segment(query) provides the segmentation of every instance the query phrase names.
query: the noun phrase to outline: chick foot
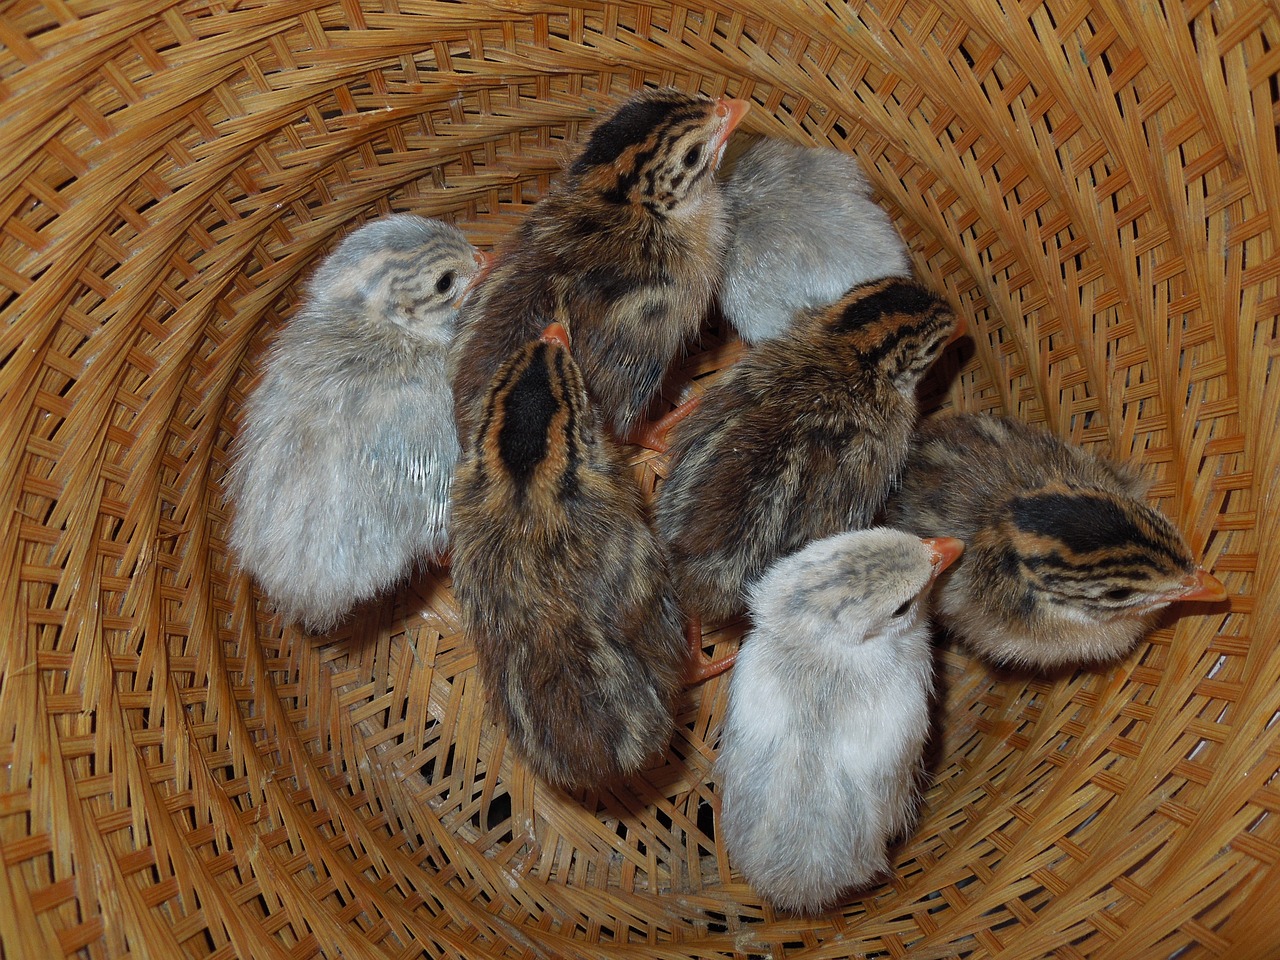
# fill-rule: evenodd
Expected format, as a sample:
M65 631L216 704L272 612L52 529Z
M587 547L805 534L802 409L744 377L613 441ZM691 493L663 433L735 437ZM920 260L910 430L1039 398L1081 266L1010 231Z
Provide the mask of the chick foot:
M700 684L721 674L733 666L737 659L737 652L715 661L707 657L702 648L701 617L691 616L688 621L686 632L690 650L691 664L686 677L686 684L690 686Z
M650 421L634 428L625 438L625 442L636 444L664 455L669 449L667 434L679 423L691 414L699 405L701 400L700 396L692 396L656 421Z

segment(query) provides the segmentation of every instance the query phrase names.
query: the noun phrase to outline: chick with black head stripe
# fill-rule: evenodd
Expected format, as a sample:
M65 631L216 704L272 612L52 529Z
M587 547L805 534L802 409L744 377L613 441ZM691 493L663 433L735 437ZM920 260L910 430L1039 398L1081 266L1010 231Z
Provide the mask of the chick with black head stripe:
M1010 418L976 414L931 417L919 426L901 480L886 509L887 521L926 537L946 531L969 544L964 560L938 582L937 619L979 653L997 662L1042 667L1115 659L1129 651L1150 628L1160 610L1177 601L1219 601L1227 595L1224 584L1197 564L1180 532L1168 518L1145 502L1146 483L1131 469L1059 440L1046 430Z
M869 525L881 507L906 457L918 410L916 387L924 373L959 330L957 319L945 302L913 279L889 278L858 285L833 306L802 319L786 335L757 344L707 389L699 406L674 429L669 476L659 492L656 528L670 553L677 592L690 615L721 621L743 608L743 584L761 575L771 562L817 538Z
M483 399L476 442L461 460L455 485L453 586L491 708L520 757L542 778L564 788L592 788L634 774L663 753L673 731L675 706L687 665L680 618L662 554L621 450L607 431L559 325L552 325L542 338L520 346L498 369Z
M638 432L670 362L699 328L720 276L726 233L722 199L714 178L726 141L747 110L746 102L661 88L640 90L594 128L574 159L497 253L494 267L467 303L452 371L456 418L464 447L474 442L486 387L507 356L554 321L568 327L588 390L608 423L621 438Z

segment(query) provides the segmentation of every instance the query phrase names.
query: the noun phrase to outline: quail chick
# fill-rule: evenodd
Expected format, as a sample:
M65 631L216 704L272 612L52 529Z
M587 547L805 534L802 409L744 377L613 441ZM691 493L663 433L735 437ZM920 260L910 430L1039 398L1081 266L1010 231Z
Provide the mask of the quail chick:
M801 320L787 336L757 344L704 393L701 404L674 429L670 473L658 496L657 529L669 552L678 595L690 614L719 621L741 609L743 583L761 575L770 563L811 541L844 530L868 526L882 504L905 458L918 409L915 393L918 381L957 330L957 320L946 304L915 280L888 278L859 285L826 310Z
M457 228L443 222L401 213L370 222L347 236L311 277L301 308L281 332L267 356L264 376L248 399L229 477L229 498L235 505L229 542L241 566L255 577L286 622L300 621L308 630L327 631L355 604L385 591L410 570L415 560L440 553L446 546L449 489L458 450L445 365L462 293L485 261Z
M937 583L936 618L983 656L1010 664L1045 667L1117 658L1131 649L1151 625L1158 611L1178 600L1219 600L1226 596L1223 584L1198 566L1179 531L1166 517L1143 501L1145 484L1132 469L1103 459L1015 419L977 414L930 417L921 424L900 483L886 510L888 521L925 537L943 532L961 537L968 545L964 559Z
M723 184L729 223L729 238L725 260L725 274L719 294L723 312L745 342L754 343L783 334L798 313L830 305L858 283L889 276L909 276L911 271L906 249L886 212L870 199L871 190L855 157L831 148L806 147L769 137L754 144L739 157Z
M964 544L948 537L922 541L900 530L874 528L836 534L776 562L748 591L755 626L744 642L731 683L716 772L721 784L721 832L730 861L757 892L781 910L809 914L831 907L851 889L865 886L888 870L887 845L910 826L915 813L932 686L931 644L921 596L936 575L958 556Z
M590 788L634 773L665 749L674 726L674 710L687 662L680 617L661 552L624 459L587 394L583 376L556 323L539 339L522 346L499 368L484 398L476 442L458 466L453 523L453 583L466 633L475 643L478 668L493 710L505 724L512 744L538 776L564 788Z
M748 108L745 101L711 98L666 88L643 90L631 96L594 130L568 167L498 252L494 268L467 303L452 376L457 420L464 448L477 430L484 391L503 359L554 321L570 326L576 358L592 395L619 436L627 436L640 424L672 358L698 329L719 278L725 238L723 204L713 176L727 139Z

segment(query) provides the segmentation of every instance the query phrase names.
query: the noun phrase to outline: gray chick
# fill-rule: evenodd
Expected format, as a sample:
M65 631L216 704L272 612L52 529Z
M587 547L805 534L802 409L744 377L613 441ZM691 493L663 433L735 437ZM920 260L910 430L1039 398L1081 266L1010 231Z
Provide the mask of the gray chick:
M810 915L831 907L850 891L870 884L888 870L888 843L908 829L915 815L932 685L931 643L922 597L936 576L960 555L964 544L949 537L923 541L902 531L879 527L833 535L777 562L749 590L755 628L744 640L732 680L716 770L722 789L721 835L731 862L758 894L783 911Z
M229 477L228 497L236 505L229 542L241 566L255 577L283 618L317 632L329 631L355 604L382 593L409 572L414 561L446 550L450 487L458 449L446 363L461 297L486 260L454 225L401 213L370 222L346 237L310 278L300 310L281 332L267 355L264 377L248 399Z
M867 280L912 274L906 248L885 211L870 199L871 190L855 157L832 148L805 147L778 139L764 139L750 146L738 159L722 187L731 228L720 295L721 309L745 342L753 343L778 336L787 330L796 314L833 304L849 289Z

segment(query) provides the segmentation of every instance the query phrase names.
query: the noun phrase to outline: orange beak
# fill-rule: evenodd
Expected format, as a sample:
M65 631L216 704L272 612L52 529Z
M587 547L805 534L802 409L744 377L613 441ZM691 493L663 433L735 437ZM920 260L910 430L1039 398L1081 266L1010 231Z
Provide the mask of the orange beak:
M556 343L562 346L566 349L570 349L570 343L569 334L565 326L561 323L557 321L552 323L545 328L540 336L541 341L552 343Z
M1220 580L1202 568L1197 568L1195 573L1187 577L1184 582L1185 590L1170 598L1174 601L1219 601L1227 598L1228 594L1226 587Z
M493 269L497 258L493 255L476 249L473 254L477 269L454 302L455 307L460 306L471 292L478 287Z
M723 147L734 130L739 124L751 106L750 101L730 98L720 98L717 102L716 111L717 115L725 119L724 125L713 142L713 147L718 150Z
M923 538L921 542L929 548L934 566L934 573L935 577L946 569L960 557L964 549L964 542L958 539L949 537L935 537L933 538Z
M953 332L947 340L945 345L949 345L955 342L966 334L968 327L966 318L962 315L956 314L957 320L955 328Z

